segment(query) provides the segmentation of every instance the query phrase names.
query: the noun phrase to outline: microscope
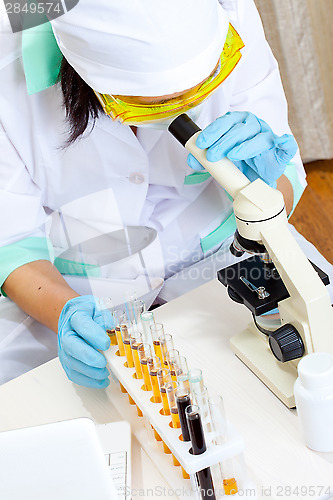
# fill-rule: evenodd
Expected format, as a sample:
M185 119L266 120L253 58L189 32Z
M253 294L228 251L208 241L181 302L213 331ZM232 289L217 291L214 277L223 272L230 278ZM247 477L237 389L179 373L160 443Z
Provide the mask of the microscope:
M325 287L329 282L328 276L308 260L290 232L282 193L268 185L260 179L251 182L227 157L217 162L209 162L206 157L206 151L196 147L196 139L201 130L187 115L183 114L176 118L168 128L171 133L205 168L212 176L233 198L233 207L237 228L230 250L237 257L241 257L246 252L252 255L248 258L219 271L218 278L227 288L229 296L235 301L244 304L252 313L254 321L243 331L235 335L230 341L233 351L289 409L295 406L293 389L297 374L297 364L304 355L315 352L327 352L333 354L333 310L328 292ZM262 328L257 317L277 307L280 315L280 327L273 329Z

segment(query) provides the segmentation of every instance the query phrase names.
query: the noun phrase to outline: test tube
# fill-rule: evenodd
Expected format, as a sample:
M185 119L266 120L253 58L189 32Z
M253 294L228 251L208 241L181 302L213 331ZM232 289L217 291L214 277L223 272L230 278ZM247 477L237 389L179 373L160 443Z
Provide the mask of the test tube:
M174 349L174 347L172 335L168 334L161 334L158 339L160 343L161 353L162 357L161 362L162 360L162 365L168 366L167 355L169 351Z
M105 297L97 299L96 303L98 308L101 312L103 319L107 335L109 336L112 345L117 345L117 341L116 337L115 330L113 323L112 313L113 307L111 298Z
M160 369L157 374L160 391L162 398L162 403L163 407L160 411L161 414L166 416L170 416L170 411L168 403L167 392L167 385L171 384L172 382L171 376L169 370L165 369ZM163 440L163 448L165 453L167 454L171 454L171 451L167 446Z
M144 339L146 343L152 344L152 340L151 335L150 326L154 324L155 322L154 315L152 311L145 311L141 313L141 323L144 335Z
M227 432L227 426L224 405L223 400L221 396L214 396L208 400L211 416L212 426L214 434L214 440L217 445L221 445L226 442ZM234 469L232 459L227 459L218 465L220 465L220 469L225 495L232 495L238 493L238 488L236 479L234 476Z
M180 371L181 371L179 358L180 358L179 351L176 349L172 349L168 351L166 356L167 360L168 367L169 367L172 379L175 382L177 382L177 376Z
M188 427L185 411L187 406L191 405L191 402L189 386L185 387L183 383L178 383L178 385L175 394L179 417L182 431L181 438L184 441L190 441L190 437ZM182 466L182 474L184 479L190 479L190 476Z
M208 392L206 386L202 386L199 384L197 384L194 391L192 393L192 399L193 403L200 407L202 424L205 432L210 436L210 444L213 438L212 433L212 429L211 418L208 399L209 401Z
M203 379L202 370L200 369L192 369L188 371L188 377L190 385L191 393L193 395L195 391L204 386Z
M145 303L145 302L139 299L134 299L128 304L127 313L130 321L134 322L135 323L140 327L141 327L141 314L146 310Z
M189 370L186 358L183 356L179 356L179 361L178 359L180 369L178 374L177 375L177 382L181 385L190 393L190 385L188 375Z
M170 370L164 368L158 371L158 380L160 391L162 397L162 401L163 409L159 412L163 415L168 416L170 415L170 410L168 402L166 386L172 384L172 378L171 380Z
M106 332L110 339L111 345L112 346L113 344L113 346L117 345L117 340L115 330L116 329L112 327L107 329L106 328Z
M192 453L195 455L200 455L207 451L201 419L200 407L194 405L190 405L185 410L189 431L192 447ZM196 473L199 483L202 500L216 500L210 467L208 467Z
M152 337L155 354L161 361L162 363L162 355L160 345L159 336L164 334L164 329L163 324L159 323L156 323L152 325L151 324L150 329L151 335Z
M148 344L144 343L139 347L138 351L140 363L144 381L144 386L143 384L142 389L145 391L151 391L152 387L148 368L147 361L148 359L152 357L151 346Z
M187 407L191 405L191 401L190 394L189 390L182 385L178 385L175 394L176 401L178 412L182 433L182 440L186 442L190 441L190 436L187 423L185 411Z
M115 309L112 314L113 322L115 328L115 332L118 346L119 350L119 356L125 356L125 350L122 338L121 328L120 325L125 322L126 318L126 315L124 310L119 309Z
M135 374L137 379L142 379L143 377L141 366L139 358L138 351L139 347L143 344L142 332L135 330L130 333L130 343L132 352L133 360L134 360Z
M171 414L171 419L172 419L169 425L173 428L176 429L180 428L180 423L179 419L178 410L175 398L175 391L177 387L177 382L170 381L172 382L166 384L166 389L168 401L169 406ZM174 466L180 466L180 464L176 457L172 454L173 462Z
M156 356L152 356L152 357L147 359L148 370L149 372L151 383L153 394L152 399L151 397L151 402L156 403L161 403L162 401L161 394L159 389L158 378L158 373L160 369L161 371L161 359Z
M124 321L120 326L123 343L127 362L126 360L125 366L129 368L133 368L134 366L134 362L131 349L130 342L130 334L132 330L133 326L131 322L129 321Z
M132 291L127 291L124 295L124 306L125 304L126 315L129 321L131 321L131 316L130 312L132 308L132 302L137 299L137 295L136 292Z
M162 398L162 403L163 407L160 411L161 415L170 416L170 411L168 402L167 391L167 387L173 383L171 378L170 371L166 369L160 369L158 372L158 381L161 394ZM166 454L171 454L171 450L167 446L163 440L163 449Z
M176 429L181 427L180 420L178 412L178 409L175 397L175 392L177 388L177 382L172 381L171 384L166 384L166 389L167 393L168 403L171 414L172 421L171 422L171 426Z

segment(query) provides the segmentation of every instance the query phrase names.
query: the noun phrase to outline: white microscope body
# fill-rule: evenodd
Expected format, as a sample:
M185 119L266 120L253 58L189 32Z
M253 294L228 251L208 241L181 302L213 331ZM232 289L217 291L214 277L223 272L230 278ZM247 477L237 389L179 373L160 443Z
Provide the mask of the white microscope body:
M327 352L333 354L333 310L328 292L321 280L290 232L287 223L287 216L282 193L270 187L260 179L250 182L244 174L227 158L217 162L209 162L206 157L206 151L197 147L195 143L200 131L196 131L186 142L185 146L215 179L234 199L233 205L238 231L241 237L263 245L274 264L290 296L278 304L282 325L290 324L296 329L304 344L304 355L313 352ZM297 366L299 359L285 362L278 361L270 349L268 337L259 331L253 323L248 328L231 339L231 346L236 354L277 396L281 401L289 407L295 406L293 388L297 375Z

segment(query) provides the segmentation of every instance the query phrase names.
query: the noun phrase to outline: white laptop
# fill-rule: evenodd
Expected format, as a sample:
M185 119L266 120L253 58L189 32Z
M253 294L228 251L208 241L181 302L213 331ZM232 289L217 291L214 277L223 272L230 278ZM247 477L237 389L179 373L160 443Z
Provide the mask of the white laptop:
M118 500L119 482L117 489L113 483L114 472L110 474L110 458L106 457L102 447L93 421L87 418L80 418L72 420L0 433L0 500ZM122 429L127 430L125 442L130 435L129 426L125 421L118 424L106 424L112 426L123 425ZM102 433L106 432L105 428Z

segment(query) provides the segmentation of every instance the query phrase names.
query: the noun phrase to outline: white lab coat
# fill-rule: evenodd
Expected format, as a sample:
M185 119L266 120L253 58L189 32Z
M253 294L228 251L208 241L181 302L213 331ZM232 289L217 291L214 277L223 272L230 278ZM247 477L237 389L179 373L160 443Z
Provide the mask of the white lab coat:
M224 190L211 179L192 185L184 185L185 176L192 173L186 163L187 152L167 131L140 129L136 137L130 128L114 122L106 116L101 116L92 130L87 130L79 141L67 148L62 148L66 140L67 128L60 89L57 85L28 98L20 50L20 35L7 34L8 22L3 18L0 39L1 52L0 57L0 246L10 245L21 239L46 234L50 235L56 256L70 246L102 233L128 226L148 226L156 229L158 236L142 253L144 263L138 254L103 268L99 278L89 280L88 289L86 279L68 277L69 282L80 293L92 292L97 295L110 295L119 303L124 290L137 289L139 296L148 293L146 273L150 278L149 302L157 295L168 300L214 277L216 262L220 268L232 262L232 258L226 250L227 241L216 254L217 246L204 255L200 246L201 239L218 227L232 212L232 205ZM276 62L265 40L259 17L252 0L236 0L232 2L222 2L245 44L241 61L215 94L205 102L198 123L203 128L227 111L242 110L251 111L269 123L274 132L280 135L289 132L286 103ZM19 335L0 352L0 376L5 381L41 363L41 350L45 361L56 355L56 341L54 333L40 330L25 337L20 348ZM206 258L208 271L193 273L193 264ZM305 173L298 154L296 161L300 182L305 186ZM10 309L8 299L1 298L0 313L6 320L6 310ZM24 363L15 365L14 359L21 358L24 351ZM6 327L4 335L14 328L17 322L11 321L11 327ZM185 267L196 278L186 277ZM175 274L181 278L177 281L173 278ZM23 317L18 313L18 324Z

